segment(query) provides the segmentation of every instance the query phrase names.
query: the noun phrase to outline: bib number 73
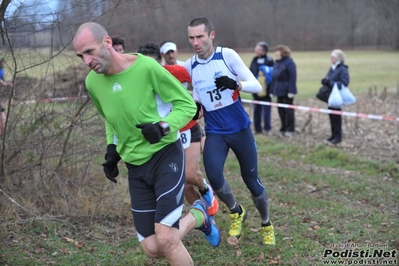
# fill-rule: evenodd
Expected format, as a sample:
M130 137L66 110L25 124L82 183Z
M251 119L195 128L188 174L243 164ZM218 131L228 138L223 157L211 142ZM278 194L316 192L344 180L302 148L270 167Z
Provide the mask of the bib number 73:
M221 99L222 98L222 94L221 96L219 89L217 89L217 88L210 91L205 92L209 95L211 103L212 102L217 101Z

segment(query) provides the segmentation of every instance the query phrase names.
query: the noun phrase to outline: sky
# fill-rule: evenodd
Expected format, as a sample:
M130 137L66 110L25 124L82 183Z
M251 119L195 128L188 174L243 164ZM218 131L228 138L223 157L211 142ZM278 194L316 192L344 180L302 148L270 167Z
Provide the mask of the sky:
M52 13L55 13L55 10L59 1L53 0L12 0L8 7L6 11L6 17L12 16L16 12L17 12L19 7L24 7L20 9L23 13L19 16L30 16L35 15L41 17L45 20L49 20L53 19Z

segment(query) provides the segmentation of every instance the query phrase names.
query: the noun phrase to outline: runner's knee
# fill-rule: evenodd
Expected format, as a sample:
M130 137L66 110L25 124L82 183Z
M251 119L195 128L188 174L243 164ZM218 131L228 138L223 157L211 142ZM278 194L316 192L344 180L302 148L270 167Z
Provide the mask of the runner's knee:
M149 237L140 242L141 245L146 255L151 258L160 258L164 256L164 254L160 248L156 240L156 236L154 235L153 235Z
M179 245L180 240L179 236L178 229L171 227L159 224L158 224L155 229L157 242L162 253L167 254L172 250L177 248Z

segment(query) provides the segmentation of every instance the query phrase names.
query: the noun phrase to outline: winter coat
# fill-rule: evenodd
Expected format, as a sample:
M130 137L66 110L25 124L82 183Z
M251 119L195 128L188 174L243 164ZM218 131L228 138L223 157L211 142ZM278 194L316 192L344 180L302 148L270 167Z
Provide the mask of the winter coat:
M349 79L349 77L348 66L347 66L342 63L338 64L334 71L332 68L332 66L329 70L326 77L329 81L329 87L333 89L334 83L337 83L338 87L338 89L341 89L342 88L342 84L347 87L348 87L350 77Z
M271 72L273 69L274 62L271 56L266 55L262 57L254 57L251 63L250 68L250 69L254 76L258 78L259 80L259 73L261 72L263 73L265 80L266 84L261 84L263 89L265 85L266 87L266 97L269 97L270 93L270 83L267 83L268 78L266 78L266 75L264 75L265 72ZM264 97L263 96L261 97L257 94L252 94L255 100L259 100ZM265 71L265 66L267 69L267 71Z
M272 79L271 90L271 94L272 94L278 97L283 97L288 95L288 93L297 94L296 78L297 76L296 70L296 66L294 62L291 57L284 57L281 59L276 61L274 66Z

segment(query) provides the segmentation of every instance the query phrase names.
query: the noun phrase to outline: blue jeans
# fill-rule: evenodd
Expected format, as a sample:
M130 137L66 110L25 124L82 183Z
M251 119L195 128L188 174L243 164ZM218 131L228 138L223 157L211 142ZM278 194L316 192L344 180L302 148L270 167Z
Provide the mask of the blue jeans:
M263 119L263 123L265 132L266 131L270 131L271 129L271 107L270 105L266 105L254 104L254 126L255 130L258 134L262 132L262 117ZM267 97L262 97L256 100L269 102L271 101L270 97L265 96Z

